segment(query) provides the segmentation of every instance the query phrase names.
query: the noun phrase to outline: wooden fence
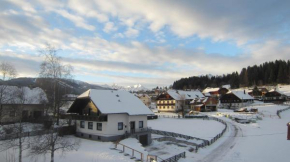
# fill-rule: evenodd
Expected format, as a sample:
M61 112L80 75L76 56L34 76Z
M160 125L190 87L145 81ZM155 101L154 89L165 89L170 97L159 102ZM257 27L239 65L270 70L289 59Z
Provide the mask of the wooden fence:
M125 156L131 155L129 153L132 153L131 156L131 159L135 159L135 157L137 161L136 154L136 152L139 156L140 154L140 161L143 161L144 160L144 156L143 153L132 148L120 143L115 143L115 148L112 149L119 150L118 147L119 145L121 148L120 153L124 153Z
M186 158L186 152L182 152L182 153L175 155L169 158L162 161L160 162L176 162L181 158Z
M207 140L195 137L190 136L177 133L164 131L151 129L151 133L161 135L172 137L176 137L183 138L187 140L191 139L198 140L204 141L200 144L196 144L192 142L191 142L192 144L190 145L196 145L196 149L195 151L197 152L199 148L200 148L211 145L212 144L220 138L226 132L227 128L228 127L226 122L220 119L215 117L201 116L192 116L188 117L185 118L189 118L198 119L209 120L213 120L222 123L225 127L222 131L210 140ZM181 116L159 115L159 117L172 118L182 118Z
M290 107L283 109L277 111L277 115L280 119L281 118L280 113L284 112L285 111L290 109Z
M47 134L51 132L51 130L37 130L39 131L34 131L24 132L20 134L21 133L4 134L0 136L0 140L6 140L13 139L17 138L21 136L22 137L28 137L42 135ZM55 133L58 132L60 136L66 135L70 135L75 134L75 126L63 126L65 127L54 128L53 130Z

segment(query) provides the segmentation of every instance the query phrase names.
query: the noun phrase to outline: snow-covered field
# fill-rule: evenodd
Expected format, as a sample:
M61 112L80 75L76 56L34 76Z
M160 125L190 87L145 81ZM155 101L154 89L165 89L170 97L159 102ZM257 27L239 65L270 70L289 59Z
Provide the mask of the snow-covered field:
M240 135L237 136L235 144L225 156L220 161L227 162L249 162L253 161L258 162L271 162L275 161L284 162L288 162L289 160L290 141L287 141L287 128L286 124L290 121L290 111L286 111L281 114L281 120L276 115L276 110L286 108L286 106L280 106L270 105L268 106L258 106L259 111L264 115L262 120L257 121L257 123L249 124L248 125L235 123L240 130Z
M228 129L224 135L212 145L200 149L197 153L189 151L191 147L184 144L178 144L166 141L161 142L155 141L145 149L134 139L128 139L119 142L146 154L155 155L165 159L181 152L186 152L186 159L180 159L179 162L189 162L193 161L202 162L269 162L277 161L282 162L289 162L290 141L286 141L287 133L287 128L286 123L290 122L290 110L281 113L281 119L277 117L277 110L283 109L289 106L267 105L257 105L253 107L258 109L260 114L241 114L226 110L218 110L221 112L211 112L203 114L217 117L222 119L228 123ZM115 145L111 142L99 142L80 138L81 142L80 148L76 151L68 152L63 156L58 152L55 157L55 161L72 162L86 161L93 162L134 161L128 156L124 156L124 153L120 153L116 150L110 150ZM158 118L160 119L147 121L150 128L173 132L206 139L214 136L224 128L224 125L218 122L209 120L195 119ZM261 116L263 120L256 120L256 123L246 124L240 124L226 117L227 115L236 116L242 118L253 118L256 116ZM9 151L0 152L0 161L5 162L8 156L15 156L17 160L17 150L10 149ZM40 156L36 159L30 159L28 156L23 159L24 162L37 161L50 161L49 154L46 157ZM68 138L76 138L73 135ZM131 151L124 151L129 153Z
M160 118L157 120L149 120L147 125L153 129L154 129L171 132L182 134L194 137L198 137L198 138L210 140L211 139L218 134L223 130L225 126L219 122L211 120L193 119L187 119L167 118Z

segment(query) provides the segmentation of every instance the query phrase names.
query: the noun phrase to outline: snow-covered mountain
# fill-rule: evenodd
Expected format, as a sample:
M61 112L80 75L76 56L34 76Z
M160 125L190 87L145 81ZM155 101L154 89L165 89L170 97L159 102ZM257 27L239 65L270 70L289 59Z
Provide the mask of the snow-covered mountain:
M114 84L110 86L106 84L104 85L100 85L105 88L110 88L115 89L124 90L132 92L145 91L149 91L149 89L145 87L140 84L137 84L132 86L128 86L124 87L126 86L121 86L117 84Z

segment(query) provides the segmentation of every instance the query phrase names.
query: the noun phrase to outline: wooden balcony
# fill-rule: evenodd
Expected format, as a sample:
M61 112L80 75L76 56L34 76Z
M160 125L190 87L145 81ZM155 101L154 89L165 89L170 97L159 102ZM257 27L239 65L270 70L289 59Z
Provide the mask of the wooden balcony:
M79 115L73 114L75 115L69 115L69 117L73 120L79 120L90 121L94 121L107 122L107 115L105 116L87 116Z

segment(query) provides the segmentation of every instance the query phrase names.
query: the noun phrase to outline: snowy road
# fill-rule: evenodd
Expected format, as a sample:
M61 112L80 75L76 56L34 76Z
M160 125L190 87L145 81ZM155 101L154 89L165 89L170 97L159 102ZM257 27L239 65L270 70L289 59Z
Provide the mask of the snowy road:
M223 158L229 151L230 150L235 146L236 142L236 136L239 136L237 135L242 134L241 131L241 129L237 126L230 122L227 122L228 128L230 133L225 141L219 146L210 152L205 158L198 161L199 162L222 162Z

